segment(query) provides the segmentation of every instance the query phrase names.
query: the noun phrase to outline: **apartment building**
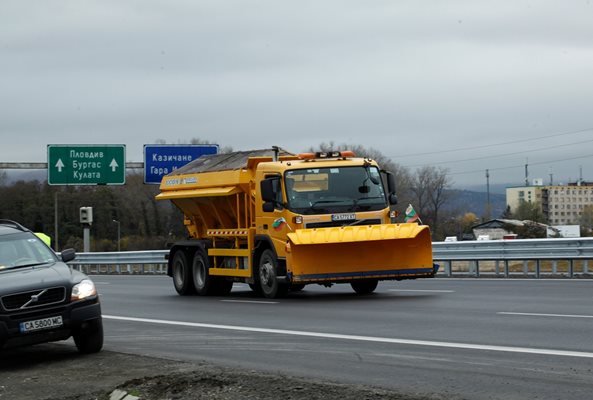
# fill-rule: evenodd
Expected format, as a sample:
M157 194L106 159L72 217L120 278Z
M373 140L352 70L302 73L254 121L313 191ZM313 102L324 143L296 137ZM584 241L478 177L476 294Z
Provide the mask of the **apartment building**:
M586 206L593 206L593 182L585 182L582 181L565 185L550 185L548 186L540 185L506 188L507 205L512 211L516 209L520 203L525 201L537 204L541 207L541 210L549 225L579 224L584 210Z
M530 186L514 187L506 188L506 201L507 207L510 207L511 211L515 211L521 203L525 202L532 203L540 204L541 206L542 190L543 186L539 185L533 185L535 186Z

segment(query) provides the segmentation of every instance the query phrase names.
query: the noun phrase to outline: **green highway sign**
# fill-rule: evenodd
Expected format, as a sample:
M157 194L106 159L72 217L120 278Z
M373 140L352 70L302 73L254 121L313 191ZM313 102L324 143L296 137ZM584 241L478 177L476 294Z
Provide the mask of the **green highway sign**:
M47 145L48 174L48 184L53 185L121 185L125 184L126 161L125 156L125 145L51 145Z

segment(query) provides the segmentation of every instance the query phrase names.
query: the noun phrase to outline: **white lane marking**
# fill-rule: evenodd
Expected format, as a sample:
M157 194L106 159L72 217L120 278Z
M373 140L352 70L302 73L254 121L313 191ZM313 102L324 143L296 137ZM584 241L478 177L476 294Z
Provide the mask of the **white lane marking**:
M388 289L388 291L393 292L418 292L437 293L453 293L456 291L452 290L430 290L410 289Z
M237 300L228 299L224 300L219 300L222 302L240 303L244 303L263 304L277 304L280 302L266 301L261 301L241 300Z
M107 319L177 326L193 327L215 329L288 335L310 337L360 341L369 342L423 346L451 348L503 352L521 353L558 356L589 358L593 358L593 352L570 351L551 349L546 349L476 344L433 341L418 340L365 336L326 333L264 328L199 323L154 319L141 318L107 315L103 315L103 319Z
M593 318L593 315L578 315L562 314L558 314L536 313L531 313L511 312L497 312L497 314L504 315L508 315L529 316L554 317L575 318Z
M562 283L593 282L593 279L585 278L572 279L560 278L524 279L493 278L488 278L480 276L479 278L460 278L441 276L437 276L437 278L431 282L435 283L439 281L463 281L467 282L494 281L499 281L521 283L533 284L534 283L547 283L551 282ZM522 273L517 274L519 277ZM427 281L422 283L428 283Z

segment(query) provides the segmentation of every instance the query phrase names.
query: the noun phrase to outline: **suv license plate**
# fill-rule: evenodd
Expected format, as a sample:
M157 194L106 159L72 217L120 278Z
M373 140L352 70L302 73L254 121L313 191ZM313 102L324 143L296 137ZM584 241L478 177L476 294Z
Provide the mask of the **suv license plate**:
M63 321L61 316L54 316L54 317L22 322L20 324L20 332L22 333L29 332L46 329L49 329L62 326L63 325Z

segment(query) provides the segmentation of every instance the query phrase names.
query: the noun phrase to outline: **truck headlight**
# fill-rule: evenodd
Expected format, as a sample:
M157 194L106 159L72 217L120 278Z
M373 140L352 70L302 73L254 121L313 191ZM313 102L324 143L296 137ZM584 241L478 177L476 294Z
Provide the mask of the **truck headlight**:
M89 279L84 279L79 283L72 287L72 291L71 300L80 300L84 299L88 297L95 296L97 293L96 288L93 282Z

